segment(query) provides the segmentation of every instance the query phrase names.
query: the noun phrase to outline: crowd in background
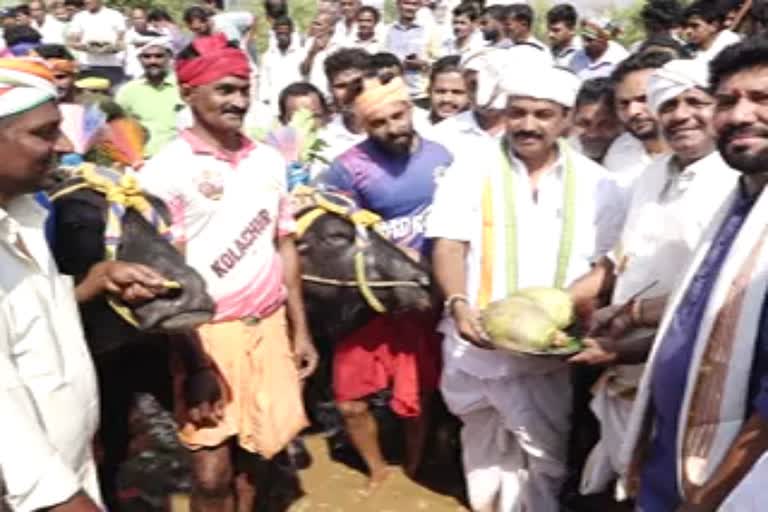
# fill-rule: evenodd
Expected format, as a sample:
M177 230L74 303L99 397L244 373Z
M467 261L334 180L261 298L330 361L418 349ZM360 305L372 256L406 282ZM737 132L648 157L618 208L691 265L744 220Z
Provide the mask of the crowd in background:
M404 470L418 476L438 393L461 426L459 437L468 504L478 512L578 510L582 495L607 494L612 507L637 505L647 512L761 509L759 484L768 468L768 377L765 292L766 258L762 255L766 138L767 3L732 0L650 0L639 12L645 37L627 49L618 40L622 27L606 17L585 15L566 2L537 13L527 2L396 0L394 21L386 22L381 1L322 0L303 35L286 0L264 0L265 20L209 0L187 7L178 21L162 8L115 9L98 0L32 1L1 12L3 50L0 62L0 150L10 151L3 131L57 103L63 131L73 126L74 105L99 104L110 117L129 116L141 124L147 142L129 174L169 207L169 237L203 279L216 306L214 318L196 330L186 367L176 371L180 440L192 452L195 510L233 510L236 502L253 504L260 482L236 454L255 453L268 459L285 450L301 450L297 434L307 425L300 382L314 372L319 357L305 318L299 262L310 250L300 244L288 192L300 184L340 193L376 216L377 231L401 249L391 260L428 261L444 303L400 314L379 314L333 344L329 355L331 393L349 443L360 455L369 473L367 492L374 492L390 475L368 398L391 387L389 406L405 422ZM566 290L591 337L573 358L523 358L493 348L478 312L519 289L543 286ZM85 433L96 424L90 416L76 442L50 441L61 453L78 452L60 468L72 497L36 473L15 481L5 468L18 467L0 451L0 469L12 508L93 511L100 501ZM145 269L98 289L80 274L60 269L81 279L74 298L110 293L129 302L165 294L163 277ZM319 141L308 154L286 158L277 133L305 118ZM354 237L331 232L322 244L355 244L358 287L368 265L360 224ZM18 274L39 285L43 277L18 262L29 256L25 243L13 241L0 252ZM54 121L49 150L68 164L90 156L60 141ZM0 172L0 227L18 214L12 209L21 187L5 192ZM6 91L30 93L32 107L2 102ZM189 405L190 392L226 386L226 408L220 391ZM28 234L37 258L51 260L42 241ZM58 326L47 302L36 325ZM9 346L21 345L30 334L21 327L11 332ZM385 309L369 289L363 306L382 313ZM102 471L102 489L114 500L114 481ZM28 420L54 428L67 423L48 417ZM261 26L268 31L263 52L254 43ZM24 406L46 395L36 389L33 400L7 393ZM534 34L537 16L545 20L546 38ZM73 400L92 397L86 386L72 391ZM49 295L30 293L22 300L44 303ZM82 337L79 326L67 326L75 338ZM4 294L17 289L0 280ZM10 307L0 320L19 314ZM22 349L6 359L22 360Z

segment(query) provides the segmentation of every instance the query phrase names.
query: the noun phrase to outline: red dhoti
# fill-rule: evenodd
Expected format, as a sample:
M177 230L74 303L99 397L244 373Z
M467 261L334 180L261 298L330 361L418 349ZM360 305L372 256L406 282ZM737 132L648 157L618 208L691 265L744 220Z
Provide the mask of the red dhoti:
M335 347L333 371L333 384L336 401L357 400L391 386L392 394L390 405L396 414L406 417L418 416L421 412L421 395L434 391L437 387L441 368L441 353L440 344L442 337L436 330L437 315L430 311L377 316L366 325L345 338Z

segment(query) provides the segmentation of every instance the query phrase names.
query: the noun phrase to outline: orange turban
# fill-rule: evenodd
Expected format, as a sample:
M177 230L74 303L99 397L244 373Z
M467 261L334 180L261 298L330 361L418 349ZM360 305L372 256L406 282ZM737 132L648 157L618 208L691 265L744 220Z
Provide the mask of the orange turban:
M367 79L363 81L363 90L356 98L354 104L355 111L360 118L364 120L369 118L372 115L382 106L401 101L410 102L410 98L406 84L400 77L395 77L386 83L382 83L378 78Z

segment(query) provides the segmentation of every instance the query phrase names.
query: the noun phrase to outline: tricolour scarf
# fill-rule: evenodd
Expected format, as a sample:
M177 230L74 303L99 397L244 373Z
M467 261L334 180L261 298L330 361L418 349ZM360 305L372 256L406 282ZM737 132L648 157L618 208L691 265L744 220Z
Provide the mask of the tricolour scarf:
M481 242L480 283L476 305L481 308L487 306L493 295L495 247L497 237L503 237L505 244L507 287L507 293L512 293L518 289L518 252L516 199L518 180L507 144L502 141L500 155L503 173L503 183L504 219L496 219L494 200L494 185L489 175L483 187L481 203L482 231ZM558 150L564 162L563 183L563 224L561 232L556 271L553 277L553 287L562 288L565 284L566 275L571 258L575 225L575 176L569 145L564 143L558 143Z

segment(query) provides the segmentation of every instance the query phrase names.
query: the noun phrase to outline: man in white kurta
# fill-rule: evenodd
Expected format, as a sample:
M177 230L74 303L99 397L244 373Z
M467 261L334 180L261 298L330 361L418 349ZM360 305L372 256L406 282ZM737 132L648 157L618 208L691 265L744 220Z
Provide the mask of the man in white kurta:
M591 265L616 243L624 217L623 196L602 167L557 141L579 85L574 76L565 70L547 67L526 75L525 82L507 84L507 144L480 141L456 155L456 161L439 185L427 227L427 235L435 239L434 261L437 280L446 295L446 317L440 327L444 335L444 367L441 386L448 408L461 419L463 460L470 503L474 511L558 511L557 496L565 476L571 393L568 366L561 360L520 358L509 353L483 348L474 314L490 301L504 298L511 292L507 274L513 261L517 269L517 287L552 286L562 269L564 287L590 271ZM506 254L508 225L506 208L512 198L515 204L517 254ZM570 253L562 257L561 236L567 224L572 224ZM505 197L505 173L512 173L516 185L513 197ZM533 112L544 112L557 122L538 123ZM547 162L537 166L529 148L536 146L538 155ZM571 189L564 185L569 172L579 176ZM493 234L486 232L490 224L495 227Z
M692 60L673 60L654 72L649 78L648 99L650 109L659 120L661 130L673 153L656 159L635 181L625 226L619 243L613 252L617 276L610 306L595 317L610 316L639 291L654 283L653 287L635 299L639 300L667 295L675 286L717 209L736 181L738 174L728 167L716 150L712 122L715 101L705 91L707 84L707 70L705 64ZM642 365L619 364L609 367L595 386L592 407L601 422L601 439L588 460L581 486L582 493L601 492L620 471L618 456L637 387L643 369ZM652 325L635 327L617 343L628 344L652 337L655 329ZM573 359L590 363L593 351L589 350ZM623 485L618 487L619 497L624 495Z
M95 512L103 510L91 447L98 423L98 398L96 376L84 338L76 301L86 301L108 290L119 294L122 300L149 300L162 287L163 277L141 266L116 261L99 263L92 268L75 290L71 276L60 275L49 250L43 229L47 214L31 193L43 188L55 152L69 152L73 149L57 129L62 119L55 104L56 91L50 69L38 60L18 59L0 59L0 153L5 155L0 167L0 330L0 416L2 423L0 442L0 511L7 505L12 511L29 512L37 510ZM121 265L120 278L111 272Z
M626 131L613 142L603 158L603 165L611 173L622 188L630 189L634 181L648 166L654 158L667 152L667 148L658 128L658 123L648 109L646 96L648 79L653 71L672 59L670 55L656 52L647 54L636 54L623 61L612 73L611 78L615 85L614 94L614 106L616 114Z
M59 275L46 243L43 227L46 214L29 193L37 189L45 171L45 149L52 158L59 117L54 101L56 92L50 71L41 64L21 59L0 59L0 117L4 123L0 129L0 150L17 152L7 155L0 169L0 333L0 415L3 424L0 439L0 505L4 500L12 510L25 512L68 504L81 504L83 512L96 510L100 499L91 447L98 420L98 400L95 374L85 342L70 278ZM39 124L49 119L53 124L52 135L35 140L36 147L30 147L31 130L41 130Z

